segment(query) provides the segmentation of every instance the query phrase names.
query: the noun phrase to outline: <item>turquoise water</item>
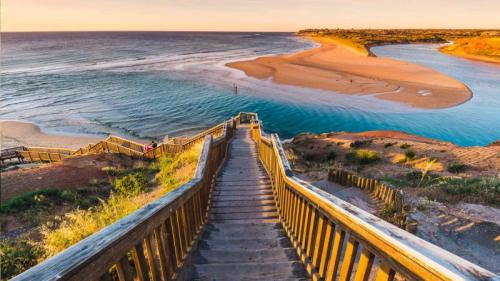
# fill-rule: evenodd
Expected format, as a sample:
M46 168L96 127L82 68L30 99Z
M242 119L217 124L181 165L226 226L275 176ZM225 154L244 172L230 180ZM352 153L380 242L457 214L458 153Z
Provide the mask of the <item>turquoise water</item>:
M172 135L190 134L219 122L241 111L258 112L266 131L279 133L282 138L288 138L302 132L358 131L392 129L453 142L462 145L484 145L500 138L500 66L468 61L440 54L434 45L396 45L373 48L376 54L407 60L425 65L455 77L469 86L474 93L473 99L465 104L446 110L418 110L366 97L355 97L275 84L246 77L241 72L225 68L224 63L258 56L293 52L313 47L312 43L285 33L181 33L161 32L139 33L10 33L2 36L1 98L0 119L17 119L36 123L50 131L99 134L111 133L142 138L162 138L165 134ZM238 93L233 92L233 84L238 84Z

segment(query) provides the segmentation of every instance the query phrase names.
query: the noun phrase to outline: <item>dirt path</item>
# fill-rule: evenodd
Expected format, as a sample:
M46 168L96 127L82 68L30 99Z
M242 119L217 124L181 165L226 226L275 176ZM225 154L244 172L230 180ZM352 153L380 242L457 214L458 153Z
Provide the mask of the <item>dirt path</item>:
M329 181L327 180L316 180L316 181L305 174L298 174L297 176L303 180L325 191L370 213L376 215L381 209L383 205L377 199L373 197L369 194L358 188L354 187L345 187Z
M438 202L422 201L417 205L421 207L413 211L411 216L418 221L418 227L416 235L451 252L500 275L500 231L500 209L498 208L475 204L459 204L448 206Z

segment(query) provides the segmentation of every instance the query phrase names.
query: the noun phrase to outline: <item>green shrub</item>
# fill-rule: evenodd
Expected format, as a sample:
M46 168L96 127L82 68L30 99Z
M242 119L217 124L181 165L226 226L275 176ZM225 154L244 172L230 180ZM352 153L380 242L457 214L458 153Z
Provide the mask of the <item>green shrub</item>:
M144 173L140 172L134 172L127 175L121 177L115 180L115 189L119 194L130 197L132 196L136 196L147 191L147 183L148 185L147 179Z
M327 155L327 160L329 161L334 160L337 156L337 155L334 151L330 151Z
M400 145L400 148L403 149L407 149L411 147L411 145L406 143L404 143Z
M16 197L12 198L8 200L4 203L0 205L0 213L14 213L26 210L32 208L41 208L48 207L55 203L61 203L61 197L62 191L57 189L42 189L34 191L28 192Z
M361 150L357 150L351 151L346 154L346 158L348 161L352 161L362 165L370 164L380 160L380 157L378 153L374 151L359 149Z
M19 239L13 240L9 240L5 239L0 242L0 272L1 280L7 280L17 275L31 267L37 264L39 259L44 255L44 251L40 248L29 243L23 239Z
M443 178L431 187L426 189L425 195L431 199L446 202L458 202L487 203L496 205L500 205L500 178L496 177L483 177L481 178Z
M405 179L410 187L416 187L420 185L421 187L432 185L430 184L436 183L438 179L443 179L438 175L430 172L424 173L422 171L416 170L414 171L409 172L405 175Z
M71 190L62 190L59 195L62 200L70 202L74 202L78 200L78 198L77 200L78 195L77 193Z
M447 170L452 173L459 173L464 171L468 168L467 165L458 163L453 163L448 166Z
M355 141L350 143L350 147L353 148L357 148L369 146L372 142L372 140L357 140Z
M414 159L415 159L416 155L415 151L414 151L410 149L409 149L405 151L405 157L406 161L410 161Z
M384 148L388 148L394 145L394 143L385 143L384 146Z

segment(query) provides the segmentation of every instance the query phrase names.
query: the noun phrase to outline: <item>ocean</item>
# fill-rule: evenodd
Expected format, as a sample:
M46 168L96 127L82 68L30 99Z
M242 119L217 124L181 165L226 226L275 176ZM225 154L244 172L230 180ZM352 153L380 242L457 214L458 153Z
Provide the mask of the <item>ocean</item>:
M289 33L150 32L62 32L58 33L2 33L0 78L1 86L0 106L0 119L22 120L35 123L47 131L77 134L112 134L143 139L161 139L166 135L172 136L189 135L214 125L241 111L258 112L267 132L276 132L284 139L303 132L313 132L383 130L398 130L451 142L465 146L484 145L500 139L500 65L469 61L441 54L436 49L439 45L395 45L372 48L375 54L409 61L425 65L452 76L465 83L474 93L472 100L462 105L443 110L425 110L412 108L364 96L349 96L327 92L283 85L247 77L242 72L225 67L226 62L254 58L260 56L291 53L314 47L314 43ZM234 85L238 85L238 91L234 92Z

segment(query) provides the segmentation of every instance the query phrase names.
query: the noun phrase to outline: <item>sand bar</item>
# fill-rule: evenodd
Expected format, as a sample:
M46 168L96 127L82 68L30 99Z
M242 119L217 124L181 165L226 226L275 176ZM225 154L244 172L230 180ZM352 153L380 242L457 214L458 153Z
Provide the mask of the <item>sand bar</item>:
M103 139L99 137L68 135L50 134L42 132L40 128L34 124L17 121L0 121L0 125L1 145L2 149L17 146L32 146L47 147L60 148L77 149L90 143L95 143Z
M472 97L472 92L461 82L446 75L420 65L388 58L376 57L369 57L331 39L329 38L311 38L320 43L320 47L289 55L262 57L253 60L232 62L225 65L243 71L246 75L260 79L271 79L276 83L330 91L350 95L373 95L380 99L398 102L414 107L431 109L446 108L464 103Z

